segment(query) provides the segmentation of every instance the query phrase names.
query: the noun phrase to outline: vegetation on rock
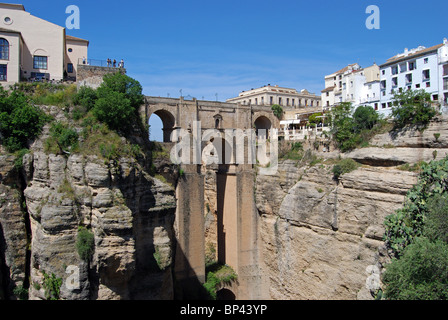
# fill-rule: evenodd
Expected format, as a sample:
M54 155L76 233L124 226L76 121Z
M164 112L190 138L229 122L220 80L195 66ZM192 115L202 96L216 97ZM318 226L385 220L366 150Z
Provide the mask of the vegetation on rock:
M76 245L77 250L79 255L81 259L85 261L89 261L91 258L94 252L95 243L94 242L94 234L89 230L84 227L79 227Z
M407 194L405 203L402 209L397 210L395 214L387 216L385 220L386 231L385 236L386 244L395 256L392 262L386 268L383 280L386 286L385 294L387 299L448 299L448 166L448 157L438 161L433 161L422 166L418 182Z

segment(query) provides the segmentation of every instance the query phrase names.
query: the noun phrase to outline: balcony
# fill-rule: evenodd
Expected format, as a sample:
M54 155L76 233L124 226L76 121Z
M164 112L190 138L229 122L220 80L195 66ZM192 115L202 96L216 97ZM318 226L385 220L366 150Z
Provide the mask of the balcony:
M124 68L119 61L115 61L115 63L112 61L103 60L93 59L89 59L79 58L78 61L78 65L84 65L96 67L112 68L121 69L119 68Z

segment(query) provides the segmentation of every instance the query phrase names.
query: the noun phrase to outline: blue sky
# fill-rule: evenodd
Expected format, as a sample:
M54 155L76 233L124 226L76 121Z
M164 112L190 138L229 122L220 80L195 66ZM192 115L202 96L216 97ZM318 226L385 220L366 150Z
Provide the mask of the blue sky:
M66 7L73 4L79 6L81 22L80 30L67 30L67 34L90 40L89 59L125 59L128 75L140 81L147 96L179 97L180 93L201 99L222 101L238 95L241 91L269 84L308 90L317 94L324 88L324 76L338 70L351 63L357 62L364 67L384 63L386 59L408 48L414 48L423 45L427 47L441 43L444 37L448 37L448 27L447 23L448 1L444 0L417 1L413 0L353 0L327 1L279 0L275 1L255 0L166 0L125 1L83 0L16 0L15 3L22 3L27 11L34 15L64 27L67 16L65 12ZM369 15L365 11L368 5L377 5L380 10L380 30L368 30L364 23Z

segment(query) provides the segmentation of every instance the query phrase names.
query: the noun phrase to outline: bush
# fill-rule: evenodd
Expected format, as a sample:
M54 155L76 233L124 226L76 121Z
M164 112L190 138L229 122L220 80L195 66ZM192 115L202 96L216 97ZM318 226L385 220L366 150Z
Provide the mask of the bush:
M339 179L341 175L351 172L355 170L360 166L357 162L352 159L348 158L349 159L344 159L340 160L337 164L335 164L332 170L335 179Z
M50 129L50 138L46 141L45 148L46 152L59 153L68 153L77 150L79 137L77 131L71 128L67 125L60 122L54 122Z
M432 201L444 201L446 192L448 194L448 157L438 161L432 161L427 164L422 164L417 184L408 191L403 208L399 209L393 214L386 217L384 222L386 231L385 236L386 244L397 257L401 255L406 247L410 244L418 237L423 236L425 222L428 218L427 216L430 208L429 204L435 205ZM442 211L434 215L443 217L444 211ZM437 200L440 196L444 196L438 200ZM435 217L430 219L439 219Z
M106 123L110 129L125 132L129 130L135 118L135 110L132 105L130 100L126 98L126 96L121 93L109 89L105 90L102 90L100 97L96 102L92 111L94 116L100 121Z
M448 193L438 194L428 201L428 211L425 218L423 229L423 235L429 239L433 241L440 240L448 244Z
M379 114L370 106L359 106L355 111L353 115L353 118L355 126L355 130L356 132L360 132L367 129L369 130L373 128L378 121L379 119Z
M337 144L338 148L343 152L350 151L361 145L366 145L375 131L373 130L378 126L384 125L379 121L380 117L372 107L368 106L361 106L356 109L352 117L353 108L351 103L341 103L341 104L333 108L331 114L331 120L333 127L332 132L333 138Z
M138 81L118 72L113 74L107 74L103 77L103 81L104 81L98 90L98 95L100 98L103 94L103 92L107 92L111 91L120 93L124 95L130 102L132 108L136 109L144 103L144 97L142 93L142 87Z
M81 106L85 108L86 113L91 110L94 106L97 99L98 98L96 90L86 86L82 86L78 91L76 95L73 98L73 103L78 106Z
M29 140L33 140L40 134L43 127L49 118L38 108L29 104L27 97L22 93L14 91L9 95L2 89L0 89L0 132L3 138L2 144L11 152L14 152L28 147Z
M283 109L280 105L276 104L273 104L271 108L275 116L279 119L281 119L283 115Z
M216 300L217 295L217 288L222 284L228 284L237 279L237 275L233 269L230 266L217 263L207 266L207 280L203 285L206 290L208 294L210 299Z
M424 236L417 239L414 243L408 246L400 259L394 259L392 263L387 266L382 278L385 285L385 295L387 299L398 300L448 300L448 244L439 240L432 242Z
M417 91L409 90L400 93L396 93L393 98L392 115L394 119L395 128L402 128L408 125L422 125L426 127L430 121L437 113L431 104L431 95L422 89Z
M80 227L78 231L78 235L76 245L77 250L79 255L81 259L85 261L89 261L91 258L94 252L94 234L90 231L84 227Z
M43 286L45 291L45 296L47 300L59 300L60 294L60 288L62 284L62 280L61 278L57 278L53 272L51 276L44 272L43 273L44 278L43 282Z

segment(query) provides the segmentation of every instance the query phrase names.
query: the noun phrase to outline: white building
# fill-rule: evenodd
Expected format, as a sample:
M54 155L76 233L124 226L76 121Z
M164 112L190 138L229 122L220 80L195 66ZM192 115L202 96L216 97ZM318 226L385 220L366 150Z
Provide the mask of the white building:
M412 50L405 49L405 51L392 57L380 66L380 84L381 106L378 110L385 115L390 115L394 93L410 89L415 90L423 89L431 95L431 99L436 102L438 101L443 104L447 104L448 98L448 43L446 38L443 43L429 48L421 46Z
M65 28L41 19L26 12L23 5L17 4L0 3L0 85L6 85L13 84L22 80L35 79L62 80L66 76L76 77L76 72L79 59L87 58L88 41L66 35Z
M278 85L272 86L269 84L260 88L259 88L241 92L238 97L228 99L227 102L232 103L239 103L243 105L249 105L270 106L277 104L283 107L295 108L316 107L321 106L321 97L309 92L305 88L299 92L295 89L290 88L280 87Z
M379 90L375 91L379 88L379 67L375 64L367 68L363 69L359 64L355 63L356 64L351 64L336 72L325 77L325 88L322 92L322 101L325 107L330 107L330 108L343 102L351 102L355 108L361 105L370 105L373 107L379 107Z

